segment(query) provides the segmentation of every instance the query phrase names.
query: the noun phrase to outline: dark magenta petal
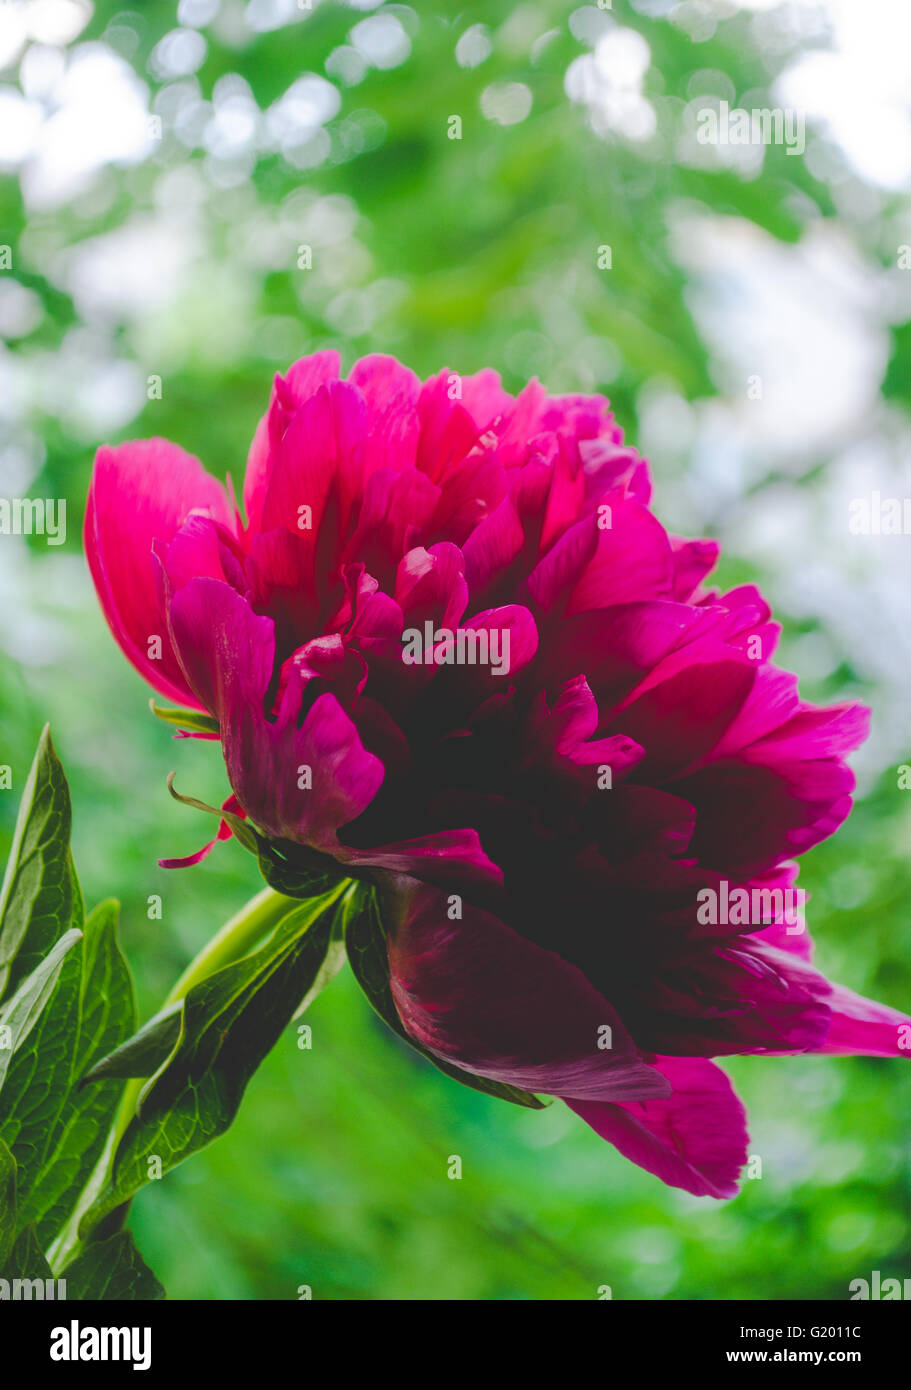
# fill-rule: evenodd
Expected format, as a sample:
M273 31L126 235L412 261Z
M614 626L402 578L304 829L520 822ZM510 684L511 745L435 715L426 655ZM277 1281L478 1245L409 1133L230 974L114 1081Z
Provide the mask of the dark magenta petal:
M384 780L382 762L365 750L355 727L331 692L316 698L298 729L304 675L296 670L285 688L275 720L266 719L265 703L274 668L274 625L270 619L256 616L236 590L207 578L192 581L175 595L171 607L172 628L188 680L198 697L221 724L223 749L232 786L246 814L267 833L333 852L338 829L361 814Z
M417 409L421 430L415 463L435 483L442 484L456 466L472 450L483 430L465 407L459 394L463 387L463 379L445 369L424 384L419 395Z
M399 563L395 583L395 598L401 609L404 622L409 626L422 627L425 621L431 621L438 627L456 628L464 613L468 598L468 587L465 577L463 557L458 547L450 543L442 543L426 549L419 547L409 551Z
M615 1011L574 966L530 943L492 915L467 903L454 907L452 898L417 884L400 884L387 903L388 952L393 996L403 1024L413 1038L439 1056L477 1074L529 1090L593 1100L663 1095L667 1092L667 1081L641 1059ZM450 919L456 909L462 917Z
M786 862L764 874L755 876L747 886L751 890L755 888L774 894L777 889L784 906L784 911L777 913L771 922L754 933L753 939L792 953L809 962L813 956L813 943L807 926L803 909L808 898L806 893L794 887L798 871L798 864L791 862ZM771 900L774 905L779 900L773 896Z
M539 459L512 475L509 493L490 514L478 524L463 547L468 582L474 600L479 603L487 601L501 591L504 584L515 581L524 570L526 574L539 556L543 512L551 484L551 469Z
M714 762L673 784L671 789L696 805L698 816L692 851L704 864L727 873L732 879L745 880L767 871L782 860L798 856L835 832L850 811L854 777L844 763L835 759L813 759L805 762L765 765L760 762L728 760ZM739 808L736 816L731 814L731 806Z
M908 1058L911 1054L911 1018L894 1009L859 995L839 985L832 985L828 1001L832 1015L830 1030L823 1045L816 1050L827 1054L880 1056Z
M216 836L191 855L175 858L164 858L157 861L159 867L169 869L181 868L194 866L208 856L218 842L220 836Z
M756 742L749 755L752 760L781 765L789 758L804 760L812 758L843 755L859 747L869 734L870 710L858 704L848 704L821 709L801 703L793 716Z
M492 438L486 436L443 477L439 484L440 495L428 529L428 538L443 537L461 546L472 533L476 526L498 506L507 492L508 476L496 452Z
M492 636L495 632L501 639L509 635L508 659L505 646L501 640L501 652L505 666L504 673L489 674L489 668L479 667L475 669L482 675L485 688L488 680L492 683L505 677L515 678L532 660L538 648L538 633L534 618L527 608L520 605L513 604L482 611L467 619L461 625L466 631L488 632L488 650L493 654L495 643Z
M199 461L164 439L151 439L98 450L87 502L84 533L86 555L103 610L116 639L133 665L158 691L177 702L197 706L197 700L187 686L170 643L160 596L159 565L152 552L155 544L167 546L191 513L208 516L233 530L233 517L224 488L204 470Z
M671 1095L622 1105L568 1100L570 1107L603 1138L614 1145L627 1158L671 1185L697 1196L724 1198L736 1196L740 1171L747 1159L748 1136L744 1109L725 1074L716 1065L700 1059L657 1057L655 1063L671 1084Z
M390 355L374 354L358 359L348 375L349 382L360 391L367 405L368 423L364 461L366 476L385 466L397 470L415 467L420 428L417 406L422 386L417 376Z
M590 515L568 527L555 541L530 572L526 585L527 591L537 611L543 614L564 613L574 588L595 554L598 544L598 532L596 520ZM610 611L602 609L600 613Z
M282 525L293 534L307 534L300 521L310 521L310 532L327 547L323 564L338 560L342 536L364 487L363 458L367 413L363 395L347 382L330 382L321 386L292 416L275 451L262 503L261 529L267 531Z
M170 591L174 592L195 577L208 576L231 584L244 594L250 587L245 568L245 556L234 534L220 523L206 516L192 515L178 530L169 546L165 547L160 541L156 542L155 553L162 557Z
M545 675L550 686L584 674L606 719L654 669L668 655L716 629L719 618L710 611L658 600L639 603L620 604L563 618L554 630L546 630Z
M244 488L244 503L250 528L254 533L260 529L262 510L274 456L290 418L314 393L320 386L339 379L340 355L334 350L326 350L299 361L292 366L285 377L276 377L269 409L258 425L248 456Z
M328 592L319 592L316 582L316 561L314 539L310 532L295 533L280 525L252 537L247 569L249 575L251 600L256 610L273 618L279 633L279 644L283 652L298 645L298 634L318 632L321 609L329 602Z
M828 1034L831 1019L828 984L821 975L792 954L779 951L748 935L707 951L682 951L676 962L672 955L623 1007L638 1040L646 1049L682 1056L712 1057L739 1054L791 1054L818 1050Z
M539 696L532 709L527 732L529 747L524 766L529 769L539 763L559 769L563 759L579 771L598 765L610 767L613 778L621 778L645 757L645 749L623 734L602 739L591 739L599 720L597 705L584 677L578 677L564 686L552 709L548 710L543 695ZM587 772L581 784L594 791L596 782Z
M611 412L606 398L599 395L587 396L579 394L569 394L560 396L548 397L542 408L539 419L539 429L564 432L579 439L606 439L612 443L621 443L622 433Z
M804 959L787 959L790 953L753 938L753 943L746 948L755 956L770 964L782 975L788 975L793 986L810 991L827 1006L829 1017L828 1027L822 1038L808 1050L829 1054L907 1057L911 1051L911 1018L894 1009L863 997L844 987L827 980Z
M646 683L630 697L625 707L611 719L607 731L627 734L646 749L646 758L640 773L642 780L662 784L670 781L704 759L715 749L730 723L733 711L738 710L748 696L756 674L748 662L733 658L689 665L657 684Z
M515 406L515 398L503 389L499 373L490 368L485 368L474 374L463 375L459 379L459 398L474 422L478 432L492 428L499 421L508 415Z
M732 710L728 726L712 751L713 758L720 759L740 752L789 720L799 707L796 677L769 665L753 664L754 678L746 697L738 707Z
M679 601L685 602L691 598L701 583L716 565L721 548L717 542L703 539L687 540L671 538L674 566L673 597Z
M503 871L486 855L476 830L458 829L363 849L342 845L337 851L337 856L348 864L381 868L395 874L411 875L427 883L469 891L473 888L501 884Z
M605 501L611 508L610 527L598 530L596 551L578 580L569 599L568 614L579 613L616 604L652 598L669 598L673 592L674 570L673 556L667 533L651 512L634 500L618 500L612 492Z
M227 840L232 836L233 832L227 821L221 820L215 837L196 852L188 856L180 858L158 859L159 867L171 869L195 866L210 854L217 843ZM227 811L244 818L244 812L233 792L223 803L221 809Z
M441 491L414 467L405 469L381 468L370 474L365 485L357 525L344 547L343 560L363 562L387 589L392 588L400 557L414 546L425 532L437 506Z

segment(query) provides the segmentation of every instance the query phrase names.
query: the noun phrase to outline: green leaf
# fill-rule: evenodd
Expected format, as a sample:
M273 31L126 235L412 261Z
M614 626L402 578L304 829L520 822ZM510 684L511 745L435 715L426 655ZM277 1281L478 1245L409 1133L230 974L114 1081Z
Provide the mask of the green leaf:
M66 1283L67 1299L83 1301L151 1301L166 1298L165 1290L140 1255L132 1236L126 1232L120 1232L105 1240L87 1245L73 1262L66 1267L63 1273Z
M181 729L218 735L220 730L218 721L212 716L196 711L180 708L170 708L158 705L152 698L149 703L152 711L155 716L165 722Z
M355 882L346 890L333 917L330 937L324 960L306 994L297 1007L293 1016L296 1020L303 1013L343 967L347 960L346 937L349 924L364 908L364 885Z
M338 889L288 912L263 947L192 986L184 1001L179 1040L171 1055L142 1091L136 1115L128 1126L115 1156L111 1180L84 1218L81 1228L84 1232L127 1199L150 1179L149 1160L159 1159L162 1174L221 1135L232 1123L249 1079L276 1042L323 967L337 914L342 909Z
M14 1243L17 1223L16 1184L16 1164L15 1159L6 1144L0 1139L0 1271L4 1266Z
M347 951L353 972L372 1006L388 1026L401 1038L447 1076L485 1094L529 1108L542 1109L548 1104L522 1089L473 1074L443 1060L424 1048L408 1035L398 1015L389 984L389 972L384 933L375 894L372 890L363 912L349 925L347 933Z
M15 994L0 1007L0 1092L1 1116L9 1113L8 1096L5 1091L5 1082L13 1067L13 1062L29 1036L38 1025L45 1007L54 992L63 969L65 958L82 936L78 929L72 929L64 934L41 963L21 983ZM38 1050L34 1044L30 1051Z
M87 918L80 948L72 953L62 970L54 995L29 1044L13 1061L0 1102L0 1134L17 1155L20 1221L35 1221L40 1241L46 1248L63 1227L78 1196L100 1157L117 1109L121 1084L111 1079L83 1092L77 1083L86 1070L116 1047L135 1027L135 1009L131 977L117 940L118 904L108 900Z
M260 837L250 824L241 817L220 808L214 807L200 800L178 793L173 784L176 773L172 772L167 779L168 790L172 797L182 804L215 816L229 824L235 837L242 846L254 854L258 853Z
M349 870L331 856L288 841L270 840L257 832L257 856L261 872L267 884L276 891L293 898L309 899L328 891L349 876Z
M13 842L0 895L0 998L13 992L21 980L33 970L69 924L73 915L74 884L69 849L71 810L67 783L46 726L42 733L21 800Z
M6 1263L0 1272L3 1278L10 1282L15 1279L42 1280L54 1279L53 1273L42 1251L36 1235L34 1226L28 1226L18 1236Z
M180 1033L183 1004L181 999L157 1014L118 1047L95 1063L80 1080L80 1086L108 1078L139 1078L152 1076L172 1053Z

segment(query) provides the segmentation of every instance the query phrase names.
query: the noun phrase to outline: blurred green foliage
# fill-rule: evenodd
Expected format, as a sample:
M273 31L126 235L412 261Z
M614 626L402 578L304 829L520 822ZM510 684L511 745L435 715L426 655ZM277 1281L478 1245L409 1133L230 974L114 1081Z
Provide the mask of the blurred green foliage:
M96 436L55 408L54 355L86 322L113 359L162 378L161 399L143 399L115 437L167 435L240 484L247 447L275 371L313 348L338 344L347 364L364 351L390 350L421 373L495 365L512 389L536 372L554 389L605 389L633 441L642 386L659 380L690 401L719 389L709 352L691 315L687 280L668 246L670 209L690 202L751 221L786 243L797 241L808 217L836 219L830 188L798 160L770 148L758 177L688 166L632 140L599 138L564 90L565 70L585 50L562 3L384 6L410 37L410 55L391 70L369 68L327 124L330 152L312 167L260 148L243 178L175 129L177 101L210 101L217 81L240 74L263 112L304 73L319 73L365 14L328 2L265 33L244 26L244 5L225 0L195 76L170 80L149 74L149 60L176 23L175 4L146 0L131 11L102 0L80 42L99 40L123 54L164 114L162 136L144 162L102 169L94 186L61 208L26 209L13 176L0 182L0 239L17 248L16 278L41 298L41 322L8 348L37 382L20 421L46 446L29 493L68 499L70 541L51 553L35 540L21 562L20 619L29 641L0 668L1 759L13 765L14 791L0 797L3 854L38 730L48 717L73 788L75 856L89 901L113 894L123 901L123 937L147 1017L196 948L259 886L253 861L231 842L194 870L166 873L155 860L196 849L211 828L167 796L164 777L175 766L180 789L213 802L227 793L223 769L212 745L170 740L105 629L80 559L78 530ZM382 1029L347 973L312 1008L312 1051L290 1030L255 1078L231 1135L138 1196L131 1221L139 1246L173 1298L295 1299L304 1284L320 1299L593 1299L606 1283L616 1298L846 1298L848 1281L877 1267L890 1276L911 1275L908 1128L911 1074L890 1062L814 1058L736 1059L729 1065L751 1113L752 1150L763 1172L729 1205L689 1199L628 1164L556 1103L541 1113L520 1111L451 1084ZM807 857L802 875L823 970L896 1006L911 1001L909 800L888 770L836 838ZM727 74L735 92L766 92L783 55L761 53L748 14L735 14L697 44L657 6L614 3L612 20L639 30L652 50L643 90L668 130L706 71ZM57 258L154 215L185 237L180 200L193 207L191 273L176 295L132 313L78 306ZM480 94L492 83L525 83L533 98L528 118L503 126L481 114ZM453 54L458 37L478 22L490 29L493 53L479 68L459 66ZM911 341L900 330L885 386L907 399ZM806 694L834 699L858 685L846 663ZM885 255L869 226L846 229L873 259ZM729 582L759 579L733 555L721 572ZM657 507L675 465L656 457ZM137 252L132 271L139 283L159 272ZM297 269L298 247L313 241L313 270ZM462 1156L462 1180L446 1177L450 1155ZM462 116L462 140L447 138L450 116ZM597 269L601 245L612 247L612 269ZM146 915L152 894L162 897L162 920ZM814 627L805 617L787 627L790 638Z

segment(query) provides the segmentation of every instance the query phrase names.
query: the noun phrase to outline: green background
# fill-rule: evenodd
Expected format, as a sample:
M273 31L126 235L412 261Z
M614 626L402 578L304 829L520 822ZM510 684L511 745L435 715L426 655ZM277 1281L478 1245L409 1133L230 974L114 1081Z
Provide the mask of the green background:
M176 5L147 0L133 12L101 2L73 47L97 40L124 57L162 118L161 136L137 163L105 163L58 206L30 202L26 170L10 166L0 185L0 240L13 248L12 279L33 295L31 326L8 334L0 365L20 386L2 407L6 469L24 458L29 496L67 498L69 535L64 548L2 536L4 659L0 668L0 760L13 768L14 790L0 794L0 849L7 849L18 799L41 725L48 718L74 793L74 850L87 899L121 898L124 942L147 1017L194 951L259 885L252 859L231 842L194 870L163 872L155 860L198 848L210 825L168 798L164 778L175 767L182 791L219 801L228 790L218 752L208 743L174 742L147 710L148 691L120 656L101 619L81 556L79 529L94 447L104 439L167 435L240 484L247 447L275 371L314 348L339 345L347 367L363 351L390 350L420 373L496 366L512 390L536 373L553 389L604 389L633 443L651 415L657 514L670 526L718 535L727 545L721 581L757 580L775 596L786 629L782 660L802 673L808 699L864 698L883 716L850 823L802 862L819 965L845 983L899 1007L911 1003L908 846L911 794L898 790L896 769L909 754L895 682L792 582L809 553L789 542L760 564L751 545L751 506L810 497L815 572L849 578L856 559L824 511L835 443L759 451L731 484L691 487L697 443L654 428L655 410L735 408L747 390L699 317L688 259L675 249L672 219L688 207L758 228L764 244L795 251L819 227L832 228L872 272L887 276L908 210L901 192L875 189L875 216L851 214L866 185L822 130L813 132L805 159L773 146L750 172L678 159L675 138L685 104L702 93L768 94L774 75L802 49L826 46L826 32L789 32L773 45L755 13L728 6L694 39L669 5L615 3L613 11L538 3L314 8L226 3L202 29L206 53L194 75L169 76L156 44L177 26ZM254 1079L232 1133L138 1196L130 1222L142 1252L175 1299L297 1299L301 1284L330 1299L595 1299L606 1284L617 1299L844 1299L854 1277L908 1276L911 1074L901 1063L859 1059L734 1059L729 1067L748 1106L760 1172L730 1204L689 1198L630 1165L556 1102L540 1114L501 1104L445 1080L383 1029L347 974L313 1005L311 1050L290 1029ZM327 60L371 14L398 20L409 54L346 88L321 137L305 133L278 149L266 130L229 157L206 149L207 108L219 81L238 73L262 113L304 73L325 74ZM564 75L610 24L639 31L651 51L642 89L658 120L652 142L592 129L583 104L568 99ZM911 333L895 316L867 415L903 430L911 392ZM71 273L80 255L127 229L139 232L116 272L140 297L128 308ZM485 116L481 98L492 84L527 86L532 110L510 125ZM492 52L476 68L456 61L456 42L474 24L486 24ZM187 264L176 289L147 236L152 220ZM313 269L297 269L300 245L313 245ZM145 380L161 376L161 399L146 400ZM147 917L151 894L162 897L162 920ZM450 116L462 117L462 140L448 139ZM877 554L857 582L875 586ZM18 56L0 80L16 88ZM602 245L611 246L611 269L597 267ZM835 660L809 661L822 642ZM446 1176L457 1154L463 1177Z

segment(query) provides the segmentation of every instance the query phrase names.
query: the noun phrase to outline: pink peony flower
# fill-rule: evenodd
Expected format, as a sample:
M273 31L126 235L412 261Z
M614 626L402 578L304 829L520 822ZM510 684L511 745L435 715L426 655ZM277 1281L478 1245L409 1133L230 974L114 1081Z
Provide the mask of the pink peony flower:
M390 356L363 358L342 381L336 352L306 357L278 379L249 453L243 498L247 521L197 460L163 439L102 448L96 458L84 530L89 564L107 620L126 655L157 691L216 719L236 807L271 841L335 860L344 872L374 879L383 905L391 996L407 1036L458 1073L563 1098L595 1131L665 1182L699 1195L732 1196L747 1150L743 1108L713 1056L815 1052L899 1055L908 1036L905 1016L829 983L810 963L809 938L793 908L794 858L831 834L850 811L853 778L842 757L866 736L867 712L855 704L820 710L799 700L795 677L770 664L778 629L754 586L719 594L701 587L718 554L715 542L670 538L651 511L648 467L624 442L603 397L548 397L536 381L512 398L492 370L461 378L445 372L423 383Z

